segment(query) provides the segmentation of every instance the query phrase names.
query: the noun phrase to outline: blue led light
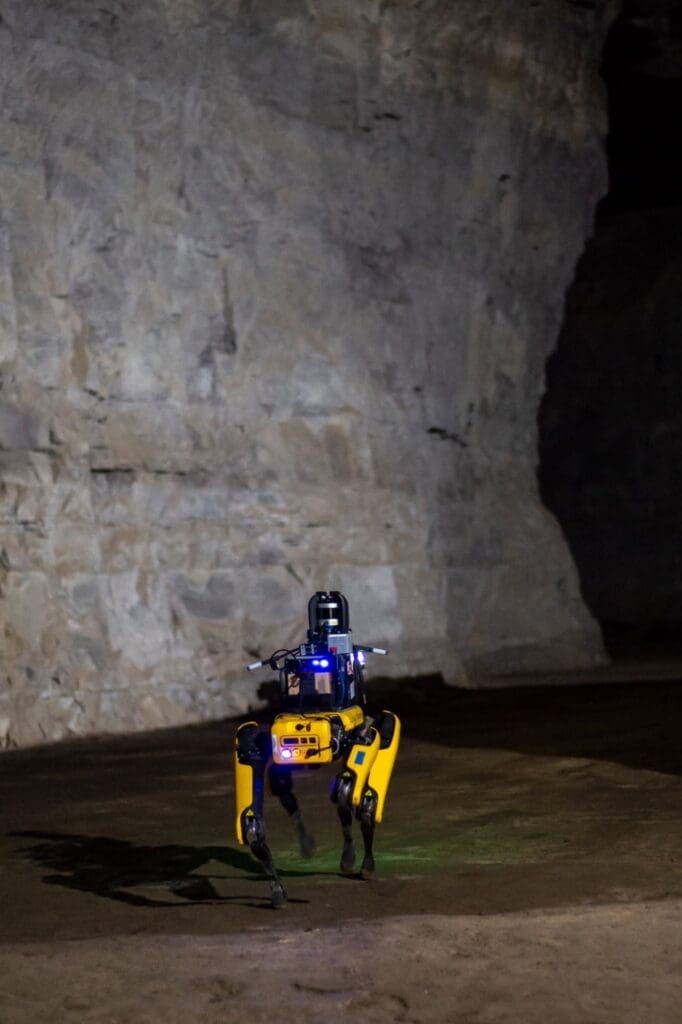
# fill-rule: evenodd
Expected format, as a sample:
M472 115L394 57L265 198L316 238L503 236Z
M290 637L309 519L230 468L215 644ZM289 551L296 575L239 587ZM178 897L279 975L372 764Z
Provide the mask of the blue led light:
M319 665L320 663L319 659L313 659L313 660L312 664L315 666Z
M325 668L329 667L329 661L326 659L320 659L319 662L320 667Z

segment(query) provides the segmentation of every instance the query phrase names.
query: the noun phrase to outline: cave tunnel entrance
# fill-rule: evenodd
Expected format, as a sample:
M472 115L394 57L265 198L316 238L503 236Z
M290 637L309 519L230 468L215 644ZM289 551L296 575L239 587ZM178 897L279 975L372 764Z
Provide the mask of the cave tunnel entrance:
M610 188L596 211L595 231L579 263L567 300L558 346L547 365L547 385L539 415L539 482L543 500L560 522L576 562L586 603L601 625L612 657L659 654L682 655L682 161L678 140L682 108L682 1L676 0L626 0L605 44L602 67L609 103L608 157Z

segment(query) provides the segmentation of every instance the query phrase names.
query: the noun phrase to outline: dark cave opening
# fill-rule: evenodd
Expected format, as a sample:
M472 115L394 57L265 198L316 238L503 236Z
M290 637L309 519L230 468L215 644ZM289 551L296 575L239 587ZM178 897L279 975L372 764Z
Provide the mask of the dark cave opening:
M608 97L609 128L606 146L609 174L609 192L600 205L597 215L597 228L611 216L633 211L682 205L682 151L674 144L682 102L682 3L674 3L625 3L623 13L612 26L605 44L601 71Z
M597 208L594 234L581 258L567 300L558 345L547 366L547 386L539 414L539 482L543 500L561 523L577 566L586 603L600 623L611 655L682 654L682 293L682 160L675 138L682 108L682 4L677 0L627 0L607 37L602 66L609 106L608 160L610 189Z

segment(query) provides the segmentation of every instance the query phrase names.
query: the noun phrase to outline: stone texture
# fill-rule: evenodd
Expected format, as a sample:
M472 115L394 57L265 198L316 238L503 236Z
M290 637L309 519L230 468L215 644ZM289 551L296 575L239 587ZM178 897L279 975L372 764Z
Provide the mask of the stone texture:
M340 585L349 596L358 638L389 643L395 656L380 665L392 673L441 671L449 681L475 680L484 673L589 664L601 656L600 634L580 600L576 575L559 529L539 501L535 476L536 416L546 358L556 342L563 297L605 181L603 96L596 69L611 4L396 0L355 5L329 0L148 0L139 4L3 0L0 6L0 287L3 681L0 716L10 719L4 742L19 744L91 731L142 728L241 711L255 700L255 685L240 669L245 660L300 637L309 592Z

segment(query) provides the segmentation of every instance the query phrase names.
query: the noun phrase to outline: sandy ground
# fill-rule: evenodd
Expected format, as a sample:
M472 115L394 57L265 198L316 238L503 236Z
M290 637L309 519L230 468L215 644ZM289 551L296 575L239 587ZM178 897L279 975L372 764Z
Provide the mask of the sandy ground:
M259 867L233 841L230 754L235 722L147 735L75 743L0 756L0 1024L154 1024L354 1020L531 1024L682 1024L682 685L660 683L470 694L422 684L381 694L381 703L402 713L404 738L385 820L377 834L378 877L369 883L339 876L340 835L328 790L331 772L307 773L298 788L306 817L319 842L316 858L302 861L290 824L277 804L267 808L271 843L291 899L285 909L273 912Z
M477 917L433 915L388 918L376 923L349 922L338 928L285 929L273 934L267 927L241 936L151 936L68 942L60 946L37 944L1 949L2 1020L14 1024L77 1020L87 1024L186 1024L187 1020L216 1024L240 1020L278 1024L295 1019L324 1024L332 1020L361 1019L369 1024L392 1022L475 1022L479 1024L566 1024L614 1022L670 1024L682 1020L682 902Z

